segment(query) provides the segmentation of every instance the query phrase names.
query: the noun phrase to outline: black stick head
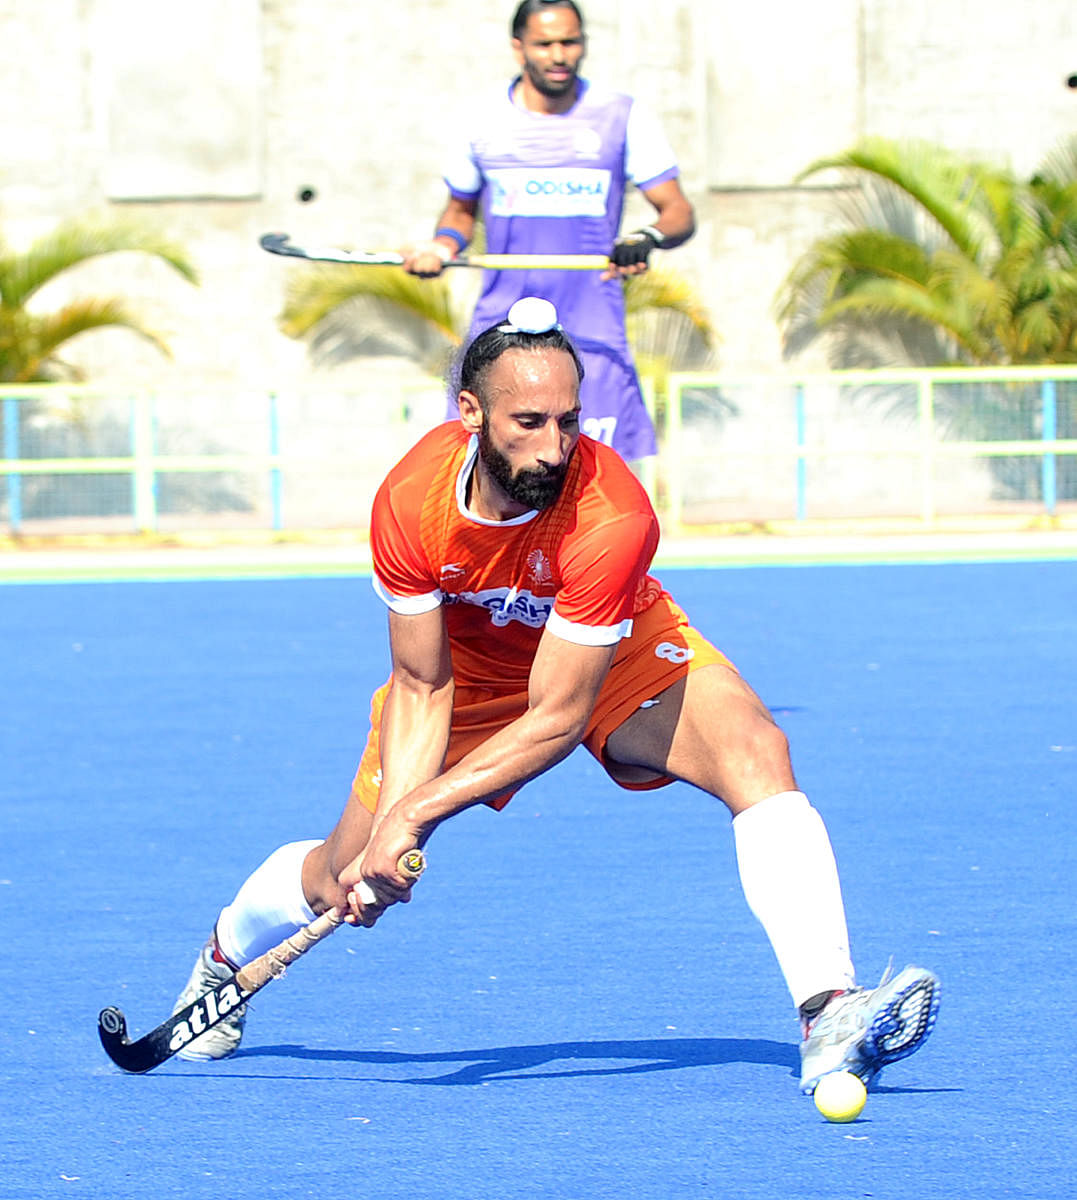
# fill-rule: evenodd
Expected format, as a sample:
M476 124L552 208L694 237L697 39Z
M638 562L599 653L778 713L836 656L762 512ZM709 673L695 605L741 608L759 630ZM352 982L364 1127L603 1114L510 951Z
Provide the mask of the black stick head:
M127 1071L137 1071L146 1069L131 1065L131 1045L127 1036L127 1025L124 1013L116 1006L109 1006L100 1011L98 1019L98 1030L101 1043L105 1051L114 1064Z
M102 1041L126 1041L127 1029L125 1016L121 1010L113 1006L109 1006L101 1011L98 1018L99 1031Z
M260 246L265 250L271 253L287 255L294 253L289 244L290 240L288 233L270 232L261 236L259 240Z
M123 1070L132 1073L142 1073L151 1069L170 1055L166 1049L162 1058L160 1050L150 1037L133 1042L128 1040L126 1019L122 1011L116 1007L110 1006L101 1011L98 1018L98 1030L101 1044L112 1062Z

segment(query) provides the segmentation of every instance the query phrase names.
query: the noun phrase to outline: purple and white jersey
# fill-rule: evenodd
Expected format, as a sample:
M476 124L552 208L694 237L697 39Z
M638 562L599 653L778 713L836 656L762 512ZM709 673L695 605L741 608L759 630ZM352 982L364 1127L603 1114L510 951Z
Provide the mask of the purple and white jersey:
M561 115L537 114L514 105L511 96L516 80L493 106L488 105L450 163L444 178L453 197L481 201L488 253L608 254L619 231L627 182L645 190L680 174L674 156L657 119L629 95L601 91L580 80L580 96L572 109ZM655 454L654 430L644 405L625 334L623 290L619 280L599 281L598 272L486 271L472 322L471 337L503 319L514 301L526 295L541 296L555 303L561 324L581 353L586 373L581 392L583 433L614 447L627 460Z

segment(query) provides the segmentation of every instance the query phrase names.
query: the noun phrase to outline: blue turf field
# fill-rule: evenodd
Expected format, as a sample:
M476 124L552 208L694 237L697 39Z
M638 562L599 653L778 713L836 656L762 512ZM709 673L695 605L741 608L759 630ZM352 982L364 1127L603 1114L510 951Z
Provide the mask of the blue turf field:
M524 791L501 816L474 809L437 833L412 907L393 910L375 931L341 931L257 997L240 1055L212 1067L171 1062L144 1078L119 1074L97 1045L96 1012L108 1002L123 1006L136 1035L165 1017L218 910L253 866L280 842L324 834L338 815L365 732L368 695L385 673L384 614L364 578L0 586L0 643L6 688L0 803L0 904L3 910L0 1195L37 1200L70 1197L606 1198L1060 1197L1075 1178L1074 963L1077 954L1077 561L663 571L662 576L694 618L737 662L790 733L801 784L826 816L840 863L861 982L873 983L890 956L934 967L945 985L939 1026L922 1053L887 1070L858 1123L830 1127L796 1089L796 1028L771 951L739 894L727 817L712 800L683 786L640 795L615 789L582 751Z

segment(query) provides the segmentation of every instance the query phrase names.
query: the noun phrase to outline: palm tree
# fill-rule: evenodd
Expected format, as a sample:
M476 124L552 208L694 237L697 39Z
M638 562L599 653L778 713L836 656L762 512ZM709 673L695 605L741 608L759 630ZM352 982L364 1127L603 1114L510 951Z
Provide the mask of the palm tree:
M75 337L93 330L111 327L125 328L168 354L167 344L122 297L91 297L72 300L53 312L33 312L29 306L45 285L89 260L108 254L133 251L160 259L189 282L197 283L197 272L183 251L165 236L131 221L78 220L65 223L33 243L24 253L13 252L0 240L0 383L46 382L51 380L80 378L81 371L60 359L61 350Z
M812 163L799 178L836 168L851 186L840 199L841 229L814 242L787 276L776 302L787 357L794 355L825 334L832 367L1007 365L1077 362L1077 135L1048 155L1035 175L1025 182L1005 168L969 160L934 145L871 139L845 153ZM947 428L961 435L1025 438L1038 401L1021 384L985 386L975 412L939 392L938 416ZM1007 495L1029 496L1038 493L1038 473L1033 464L998 459L990 465ZM1060 463L1060 490L1077 494L1077 461ZM1072 436L1077 415L1072 402L1061 405L1059 436ZM907 393L881 396L874 388L874 397L899 409L907 406Z
M92 218L65 222L18 254L0 241L0 384L38 383L80 380L84 372L61 357L65 347L82 334L105 328L124 328L168 355L167 344L121 296L75 297L50 312L34 305L45 286L101 255L135 252L157 258L191 283L197 283L197 272L183 250L164 235L133 221ZM108 476L85 476L77 489L65 488L50 476L6 477L0 493L0 506L11 510L15 494L23 515L36 516L85 511L101 515L126 506ZM79 404L51 411L52 420L34 432L38 456L77 454L124 454L129 445L128 432L107 416L88 423ZM0 422L12 422L3 430L6 445L21 446L23 430L36 424L47 402L20 396L14 417L5 404ZM190 486L187 480L177 481L162 480L162 495L177 494Z
M797 353L827 333L832 366L1069 363L1077 360L1077 136L1050 155L1030 182L1019 181L1010 170L964 159L938 146L871 139L843 154L813 162L798 178L836 169L856 188L843 194L842 229L813 243L793 268L779 294L777 306L787 356Z

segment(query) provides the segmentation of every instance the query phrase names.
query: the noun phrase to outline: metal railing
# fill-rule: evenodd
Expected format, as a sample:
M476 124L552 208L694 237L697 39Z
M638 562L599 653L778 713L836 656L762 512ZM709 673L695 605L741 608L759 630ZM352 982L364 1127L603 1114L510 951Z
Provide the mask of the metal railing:
M728 523L898 516L930 526L945 515L1011 512L1053 518L1077 504L1077 367L820 372L782 375L673 374L661 393L652 380L644 383L659 433L660 454L640 471L669 533ZM121 391L107 386L31 385L0 387L0 527L11 533L212 531L365 528L373 493L391 462L443 414L443 384L408 377L391 397L325 393ZM420 393L435 399L424 407L412 402Z
M400 379L387 398L384 390L367 394L333 391L312 394L254 391L127 391L96 385L0 385L0 526L12 533L215 531L232 529L293 530L308 527L365 527L373 494L389 464L444 412L444 384L411 378Z
M692 467L702 465L709 481L721 481L733 465L763 464L774 473L767 488L786 497L781 515L802 523L814 517L904 515L931 526L945 512L981 514L1009 511L1054 517L1077 496L1077 367L1043 367L914 369L818 372L765 377L691 373L672 374L668 382L664 415L658 406L663 436L660 476L666 526L678 530L699 522L698 512L708 509L698 489L691 495ZM856 471L845 469L835 495L826 498L827 464L856 463ZM733 488L723 510L727 519L735 519L736 507L753 508L752 496ZM892 461L890 497L879 495L873 464Z

